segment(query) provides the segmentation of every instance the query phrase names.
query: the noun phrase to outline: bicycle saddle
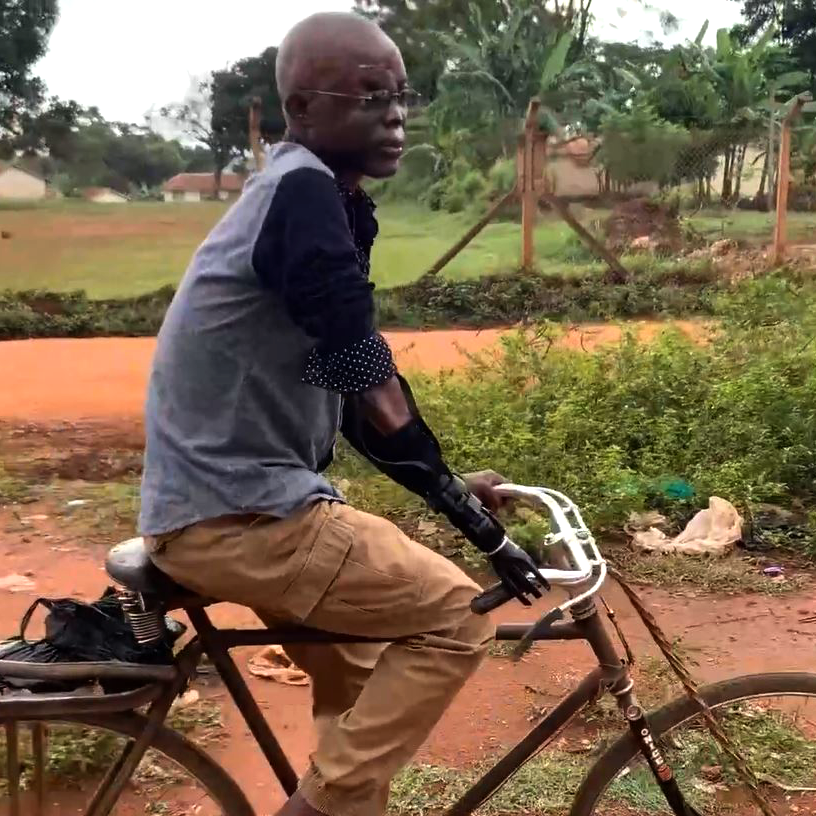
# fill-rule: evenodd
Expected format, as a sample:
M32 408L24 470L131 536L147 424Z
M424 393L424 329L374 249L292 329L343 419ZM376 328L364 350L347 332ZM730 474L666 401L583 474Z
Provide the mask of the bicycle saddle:
M184 588L157 567L150 559L143 538L137 537L123 542L112 548L107 555L105 565L108 575L123 587L142 594L159 596L163 599L196 598L196 594Z

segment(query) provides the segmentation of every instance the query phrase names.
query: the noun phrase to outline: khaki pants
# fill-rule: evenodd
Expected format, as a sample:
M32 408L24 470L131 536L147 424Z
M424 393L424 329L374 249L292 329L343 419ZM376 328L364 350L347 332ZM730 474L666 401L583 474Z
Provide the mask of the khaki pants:
M406 640L386 645L362 644L304 644L285 647L293 660L313 678L313 712L320 736L310 769L300 783L300 792L311 806L330 816L380 816L385 812L391 778L412 757L470 674L476 669L494 633L490 621L471 614L468 604L480 589L449 561L407 538L391 523L340 503L318 502L283 520L260 516L232 516L201 523L148 541L155 564L182 585L203 595L250 606L268 626L287 621L342 634Z

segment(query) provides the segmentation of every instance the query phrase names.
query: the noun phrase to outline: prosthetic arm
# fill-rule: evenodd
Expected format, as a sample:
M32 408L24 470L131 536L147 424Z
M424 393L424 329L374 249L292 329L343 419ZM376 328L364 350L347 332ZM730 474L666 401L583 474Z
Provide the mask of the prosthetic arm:
M527 553L509 540L501 523L467 488L464 481L450 470L444 462L438 441L421 416L408 383L397 373L398 380L412 418L397 431L386 434L379 430L367 415L361 395L351 395L345 399L341 431L352 446L389 478L424 499L432 510L444 514L461 533L488 557L494 570L508 590L525 605L531 605L527 596L542 597L538 587L543 585L534 562Z

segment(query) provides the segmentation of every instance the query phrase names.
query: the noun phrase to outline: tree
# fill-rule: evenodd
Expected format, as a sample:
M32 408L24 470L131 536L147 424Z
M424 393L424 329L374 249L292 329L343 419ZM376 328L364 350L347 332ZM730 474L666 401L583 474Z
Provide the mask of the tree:
M731 201L739 198L747 148L750 143L763 139L768 127L768 111L775 109L777 94L786 89L800 89L806 77L802 72L784 71L791 65L778 46L773 45L774 28L767 29L757 38L745 43L726 29L718 30L716 49L706 48L701 44L707 29L707 22L693 43L673 49L666 59L662 73L650 95L650 100L660 117L694 130L694 146L699 152L700 172L711 173L711 155L722 154L723 163L722 200ZM762 176L768 173L768 157Z
M73 150L76 128L82 109L74 100L63 101L53 96L46 105L35 112L23 112L18 118L19 134L12 142L15 150L21 151L26 157L46 153L54 160L70 160Z
M743 43L748 42L760 32L773 27L776 39L781 44L790 46L792 55L797 68L809 72L812 87L816 86L816 0L735 0L742 3L742 12L746 23L735 28L735 36Z
M183 162L182 171L187 172L206 172L212 170L212 158L210 150L200 145L193 147L184 145L180 145L180 154Z
M401 49L412 85L430 102L436 97L439 79L445 71L447 63L445 52L439 50L435 32L444 32L455 39L473 41L480 37L482 30L498 32L516 8L532 12L546 30L552 27L553 21L559 20L559 25L574 30L573 57L582 53L588 38L593 0L471 0L355 0L355 7L362 13L376 20Z
M174 121L190 139L209 150L212 159L211 164L214 174L214 195L217 196L220 190L223 171L233 159L238 157L242 153L234 147L234 135L229 134L224 121L213 121L213 75L205 79L195 82L183 102L169 105L161 109L161 115Z
M35 109L42 98L43 88L41 81L30 74L31 68L45 53L49 37L58 16L58 0L0 0L0 139L8 138L10 134L18 132L20 114Z
M688 131L684 128L661 119L653 108L644 101L639 101L629 111L613 113L606 118L601 128L602 140L596 159L606 172L610 180L623 187L642 181L656 181L662 185L676 181L676 169L683 149L689 144L690 138Z
M74 102L62 102L54 97L49 105L25 122L23 132L17 140L17 149L23 153L22 161L47 177L58 180L58 186L66 193L88 186L108 186L127 194L135 188L153 188L185 167L180 145L174 141L167 141L148 127L107 121L96 108L82 109Z
M132 185L145 189L152 189L182 170L184 166L179 144L174 141L169 141L143 127L118 124L111 127L111 137L106 144L103 159L106 168Z
M261 100L261 138L268 143L280 138L285 130L282 107L275 80L276 48L270 47L259 56L240 60L227 69L213 73L211 87L211 121L213 130L222 135L222 139L236 155L243 155L249 147L248 114L252 100L257 97Z
M469 140L475 161L485 164L511 149L518 131L518 124L532 96L543 97L542 125L553 132L559 125L546 105L551 99L558 104L564 100L577 103L584 98L583 91L588 87L584 68L576 64L566 68L575 34L567 20L541 11L541 4L531 0L514 3L501 18L493 12L485 22L477 12L469 25L470 36L436 32L441 52L447 54L447 68L439 78L437 96L430 108L430 114L438 139L454 143L460 150Z

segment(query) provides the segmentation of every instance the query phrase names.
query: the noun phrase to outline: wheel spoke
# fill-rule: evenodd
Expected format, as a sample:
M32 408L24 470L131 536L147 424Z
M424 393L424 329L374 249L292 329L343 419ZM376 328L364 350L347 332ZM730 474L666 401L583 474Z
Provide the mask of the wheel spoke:
M6 743L7 775L10 804L10 816L21 816L20 793L19 741L19 730L17 722L9 722L5 723Z
M759 779L759 789L777 816L816 812L816 675L801 673L781 673L737 678L700 689L718 722L741 757ZM759 812L744 781L708 729L697 703L683 696L648 715L652 733L687 802L701 813L737 816ZM672 813L634 738L625 737L615 742L590 770L578 794L574 816L653 816Z
M34 784L36 811L36 816L46 816L46 725L38 722L31 724L32 753L34 768Z
M155 812L175 816L192 813L202 816L253 816L252 807L234 781L193 741L206 744L220 735L217 704L208 701L200 708L185 709L185 718L177 719L181 733L159 726L147 739L149 719L135 712L51 721L6 721L0 728L0 814L4 816L48 816L66 813L88 816Z

